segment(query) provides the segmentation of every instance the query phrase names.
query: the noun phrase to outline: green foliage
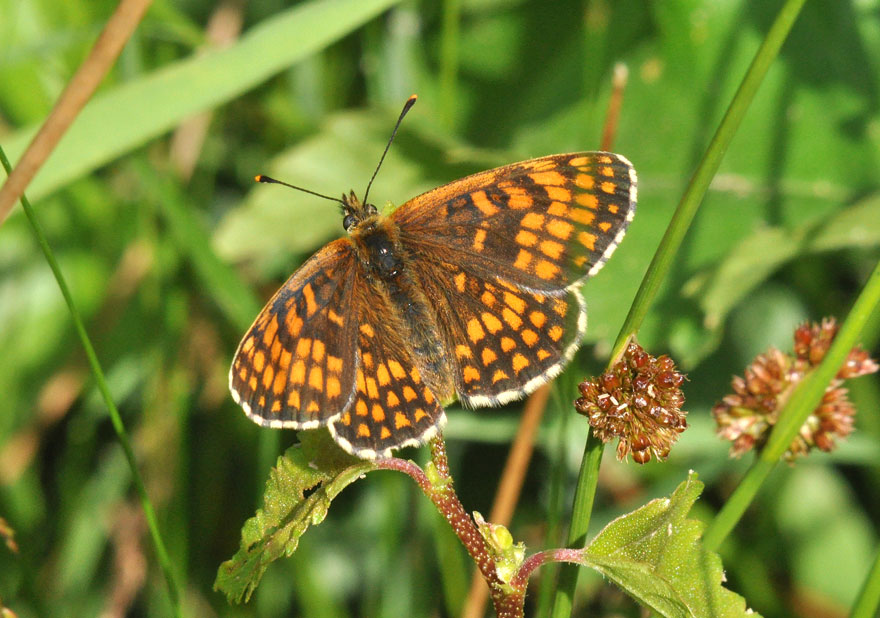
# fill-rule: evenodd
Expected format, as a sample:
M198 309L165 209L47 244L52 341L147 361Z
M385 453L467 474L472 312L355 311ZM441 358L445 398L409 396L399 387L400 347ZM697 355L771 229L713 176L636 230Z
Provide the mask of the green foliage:
M655 499L633 512L615 519L600 532L584 551L585 563L601 572L648 608L666 617L706 616L723 617L759 615L747 610L744 599L722 586L724 571L718 555L705 549L700 540L704 524L686 517L704 488L694 472L667 498Z
M270 563L281 557L292 555L299 545L300 538L310 526L320 524L326 516L331 502L345 487L375 468L375 464L350 457L335 446L326 431L301 433L301 444L288 449L271 471L264 495L264 507L243 525L240 550L220 566L214 587L225 594L229 600L237 602L248 601Z

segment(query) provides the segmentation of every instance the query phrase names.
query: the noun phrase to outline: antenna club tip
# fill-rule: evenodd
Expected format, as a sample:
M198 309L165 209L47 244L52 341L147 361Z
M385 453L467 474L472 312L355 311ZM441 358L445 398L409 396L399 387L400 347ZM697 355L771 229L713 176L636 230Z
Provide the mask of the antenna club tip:
M414 103L418 99L418 95L417 94L413 94L408 98L407 102L410 103Z

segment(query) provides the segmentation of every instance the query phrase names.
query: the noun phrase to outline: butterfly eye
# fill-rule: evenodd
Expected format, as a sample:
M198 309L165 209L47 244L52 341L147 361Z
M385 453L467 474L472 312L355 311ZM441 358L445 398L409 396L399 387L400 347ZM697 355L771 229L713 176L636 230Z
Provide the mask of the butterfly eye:
M356 219L355 215L349 214L344 217L343 222L343 226L346 231L355 223Z

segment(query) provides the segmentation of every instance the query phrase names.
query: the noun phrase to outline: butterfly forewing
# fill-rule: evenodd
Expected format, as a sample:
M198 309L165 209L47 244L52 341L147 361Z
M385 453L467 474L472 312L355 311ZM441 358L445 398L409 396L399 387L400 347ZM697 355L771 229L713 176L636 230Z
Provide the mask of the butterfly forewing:
M452 263L465 261L474 273L489 278L496 276L514 282L520 287L541 291L551 291L572 286L598 271L619 243L634 213L636 192L635 172L627 159L611 153L586 152L538 158L480 173L428 192L406 203L391 215L408 238L418 239L419 247L416 254L445 254Z
M340 413L352 398L355 386L357 327L355 317L345 309L352 303L353 291L358 282L357 265L349 241L342 239L329 244L309 259L279 290L262 311L240 344L230 371L230 386L233 396L255 422L276 427L311 428L326 422L327 417Z

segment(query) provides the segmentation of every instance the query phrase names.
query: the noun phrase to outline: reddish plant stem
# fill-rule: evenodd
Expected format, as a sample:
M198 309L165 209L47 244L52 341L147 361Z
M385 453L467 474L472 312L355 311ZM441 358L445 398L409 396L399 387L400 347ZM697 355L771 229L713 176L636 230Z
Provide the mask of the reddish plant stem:
M583 550L579 549L562 548L548 550L536 553L528 557L523 563L510 582L510 586L518 590L521 589L525 591L529 578L534 571L539 567L551 562L567 562L584 565Z

